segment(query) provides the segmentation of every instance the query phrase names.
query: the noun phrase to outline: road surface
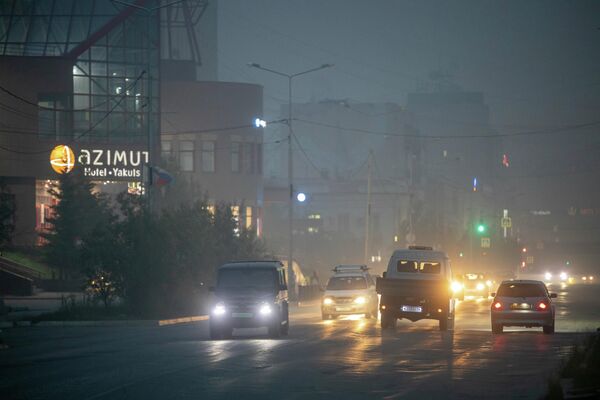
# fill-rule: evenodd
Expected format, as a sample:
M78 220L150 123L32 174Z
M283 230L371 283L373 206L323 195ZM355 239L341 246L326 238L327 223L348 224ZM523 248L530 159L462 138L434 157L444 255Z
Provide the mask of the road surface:
M29 327L9 329L5 339L11 348L0 351L0 399L272 399L408 399L441 398L536 399L545 392L548 378L575 344L600 325L600 285L581 285L557 290L557 334L544 336L539 329L506 329L507 333L492 336L489 325L489 300L468 299L460 303L454 332L439 332L435 321L400 322L395 330L382 332L376 321L354 317L322 322L316 306L293 310L290 337L277 340L266 339L263 330L236 330L234 340L212 341L208 340L208 321L158 327Z

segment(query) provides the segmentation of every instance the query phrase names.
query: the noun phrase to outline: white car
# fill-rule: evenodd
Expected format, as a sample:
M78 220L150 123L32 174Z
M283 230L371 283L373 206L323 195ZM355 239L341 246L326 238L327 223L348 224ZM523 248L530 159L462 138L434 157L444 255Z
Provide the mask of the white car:
M364 265L341 265L334 268L334 275L329 279L321 304L322 317L324 320L335 318L340 315L364 314L368 318L377 317L378 309L378 298L375 288L375 283L370 274L367 273L368 268Z

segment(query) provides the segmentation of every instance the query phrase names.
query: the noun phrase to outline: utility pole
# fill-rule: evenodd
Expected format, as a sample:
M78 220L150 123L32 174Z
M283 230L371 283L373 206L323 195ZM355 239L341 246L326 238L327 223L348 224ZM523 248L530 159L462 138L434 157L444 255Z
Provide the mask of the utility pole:
M368 166L367 189L367 202L365 222L365 231L364 254L364 261L366 265L368 263L369 249L370 218L371 214L371 209L372 205L371 200L372 195L371 191L372 169L373 157L373 153L370 149L368 157Z
M297 300L297 291L295 274L293 270L293 254L294 250L293 235L293 220L294 198L293 175L293 132L292 123L293 119L292 114L292 82L293 78L323 69L333 67L333 64L322 64L321 66L293 74L288 74L264 67L256 63L249 63L248 66L272 73L276 75L284 77L288 79L288 116L287 120L288 130L288 170L289 192L288 225L288 285L290 293L290 298L293 302Z

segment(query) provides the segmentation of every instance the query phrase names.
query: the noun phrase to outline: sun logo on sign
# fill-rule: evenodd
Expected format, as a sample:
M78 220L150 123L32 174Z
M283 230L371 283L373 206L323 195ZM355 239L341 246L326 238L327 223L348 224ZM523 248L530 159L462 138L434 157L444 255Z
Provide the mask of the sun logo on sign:
M50 163L54 171L59 174L63 174L68 173L74 169L75 163L75 156L73 150L69 146L65 145L57 145L52 151L50 155Z

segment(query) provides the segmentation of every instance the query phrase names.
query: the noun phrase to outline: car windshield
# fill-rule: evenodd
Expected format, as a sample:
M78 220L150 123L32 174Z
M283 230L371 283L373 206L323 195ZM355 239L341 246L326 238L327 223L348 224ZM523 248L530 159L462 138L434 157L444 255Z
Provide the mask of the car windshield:
M533 283L508 283L500 286L496 295L506 297L542 297L546 296L546 290L542 285Z
M353 276L351 277L332 277L329 281L327 285L327 290L348 290L367 289L367 283L365 278L360 276Z
M218 289L242 289L246 288L261 289L271 289L275 287L275 277L273 269L261 268L237 268L235 269L226 269L219 271L218 280Z
M441 265L439 262L427 261L417 261L403 260L399 260L397 264L397 272L418 273L435 274L439 274L441 269Z

